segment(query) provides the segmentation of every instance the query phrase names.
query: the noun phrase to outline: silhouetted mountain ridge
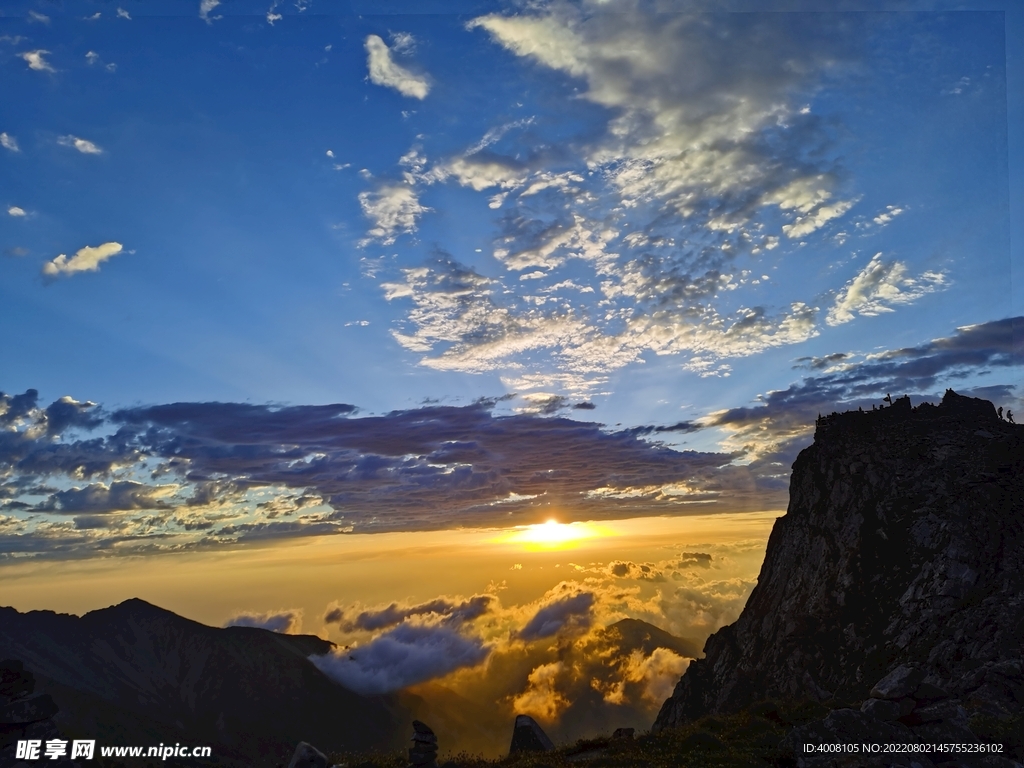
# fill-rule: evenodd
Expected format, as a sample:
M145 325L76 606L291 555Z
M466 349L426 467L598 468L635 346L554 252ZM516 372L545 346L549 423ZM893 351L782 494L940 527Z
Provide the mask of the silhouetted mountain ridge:
M65 731L120 744L190 743L211 745L224 764L259 766L285 762L299 740L315 741L328 749L363 749L392 743L400 713L390 697L362 697L332 682L307 660L310 654L328 652L334 645L311 635L286 635L249 627L211 628L135 598L79 617L47 611L19 612L11 608L0 608L0 658L19 658L38 680L38 690L50 693L61 709L56 720Z

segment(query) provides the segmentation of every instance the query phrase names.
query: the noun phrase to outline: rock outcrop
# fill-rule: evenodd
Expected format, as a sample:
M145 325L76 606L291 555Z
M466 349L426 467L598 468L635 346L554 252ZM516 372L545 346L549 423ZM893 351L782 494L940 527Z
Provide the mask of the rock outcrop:
M834 705L831 727L848 730L864 719L878 726L921 729L929 722L957 723L976 711L1007 718L1024 708L1024 428L1001 420L990 402L960 396L949 389L939 406L912 406L906 397L879 411L837 413L818 420L813 444L801 453L793 466L788 513L775 523L757 585L738 620L708 638L704 659L693 661L658 715L654 730L676 726L708 714L735 712L763 699L813 699Z
M299 742L287 768L327 768L328 764L326 756L316 748L307 742Z
M518 715L515 720L513 734L509 754L515 754L521 752L537 752L552 751L554 746L550 739L532 717L524 715Z
M53 719L59 709L50 695L45 693L33 695L35 690L35 678L31 671L25 669L21 661L9 659L0 662L0 767L29 765L18 758L16 747L18 740L36 740L41 742L62 737Z

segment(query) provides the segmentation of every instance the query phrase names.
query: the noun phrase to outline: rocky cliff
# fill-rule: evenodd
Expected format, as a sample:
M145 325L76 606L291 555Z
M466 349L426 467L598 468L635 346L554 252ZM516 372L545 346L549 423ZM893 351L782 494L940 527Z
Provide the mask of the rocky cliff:
M874 701L902 700L888 720L913 721L908 712L919 703L946 700L959 712L980 711L1003 717L1020 712L1024 702L1024 428L1002 420L988 401L962 397L949 390L939 406L924 404L914 408L906 397L879 411L848 412L819 419L813 445L801 452L793 467L788 511L775 523L757 585L738 620L707 639L704 660L693 661L658 715L654 730L680 725L706 714L734 712L763 699L805 699L857 705L875 695ZM889 674L914 684L896 698L875 687Z

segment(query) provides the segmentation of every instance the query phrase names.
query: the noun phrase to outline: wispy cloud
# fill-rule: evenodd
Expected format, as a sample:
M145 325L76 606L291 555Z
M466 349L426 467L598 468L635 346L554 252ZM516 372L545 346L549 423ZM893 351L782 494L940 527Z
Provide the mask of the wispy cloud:
M367 63L370 81L377 85L393 88L405 96L422 100L427 96L430 90L429 81L422 75L417 74L396 63L392 57L392 52L380 36L371 34L367 36L364 46L368 56ZM401 49L396 45L396 51ZM411 41L411 36L407 37Z
M15 137L3 131L0 135L0 146L2 146L6 149L13 152L20 152L20 148Z
M84 154L102 154L103 150L94 143L88 140L71 135L66 135L58 138L57 143L62 146L73 148Z
M221 5L221 0L201 0L199 8L199 17L208 24L211 24L213 20L221 18L220 16L215 16L211 17L210 15L217 7Z
M86 246L80 249L69 259L65 254L61 254L43 266L42 273L45 277L54 278L64 275L70 275L85 271L98 271L101 264L112 257L119 254L123 251L123 246L116 242L109 242L96 246Z
M827 317L827 323L834 326L850 322L856 315L873 316L886 312L892 312L894 305L909 304L948 285L945 273L928 271L915 278L910 275L907 265L896 260L886 263L882 258L882 253L875 253L868 265L840 291Z
M359 193L359 201L364 213L374 224L361 244L365 245L375 240L388 244L393 243L399 234L409 234L415 232L418 218L431 209L420 204L416 190L411 185L399 183L381 185L376 190Z
M498 124L462 151L429 163L418 149L402 157L403 179L415 190L433 184L456 184L482 194L496 217L492 255L504 273L487 270L489 283L451 297L438 265L430 263L388 277L384 286L388 299L410 299L407 322L395 337L430 367L471 372L499 372L507 380L534 381L546 392L574 398L598 391L611 372L652 355L681 355L684 368L703 376L728 376L729 359L815 338L823 325L816 299L835 286L817 287L800 296L797 284L743 303L742 297L765 280L736 265L739 256L768 254L781 261L786 244L827 235L861 198L850 185L826 117L815 114L812 98L828 77L856 64L865 53L866 22L860 18L821 16L655 14L618 0L585 11L567 2L536 2L515 15L488 14L469 21L468 29L482 31L504 49L566 83L566 92L604 108L605 122L584 137L551 139L533 117ZM576 292L555 291L571 269ZM380 227L380 237L399 228Z
M118 6L116 13L117 18L122 18L127 20L131 20L131 16L128 11ZM214 6L218 3L214 2ZM206 0L204 0L205 4Z
M38 49L34 51L24 52L20 54L21 58L26 61L30 69L37 71L56 72L56 70L44 57L52 52L42 49Z
M92 66L103 63L99 54L90 50L85 55L86 60L89 65ZM106 70L110 72L115 72L118 66L114 63L105 63L103 65Z

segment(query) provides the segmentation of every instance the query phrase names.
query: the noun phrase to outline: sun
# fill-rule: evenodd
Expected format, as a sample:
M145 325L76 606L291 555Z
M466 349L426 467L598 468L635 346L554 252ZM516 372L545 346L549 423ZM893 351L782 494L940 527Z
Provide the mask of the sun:
M554 519L549 519L545 523L521 526L504 533L495 540L502 543L523 545L529 550L549 550L570 548L584 540L609 535L603 529L591 523L578 522L563 524Z

